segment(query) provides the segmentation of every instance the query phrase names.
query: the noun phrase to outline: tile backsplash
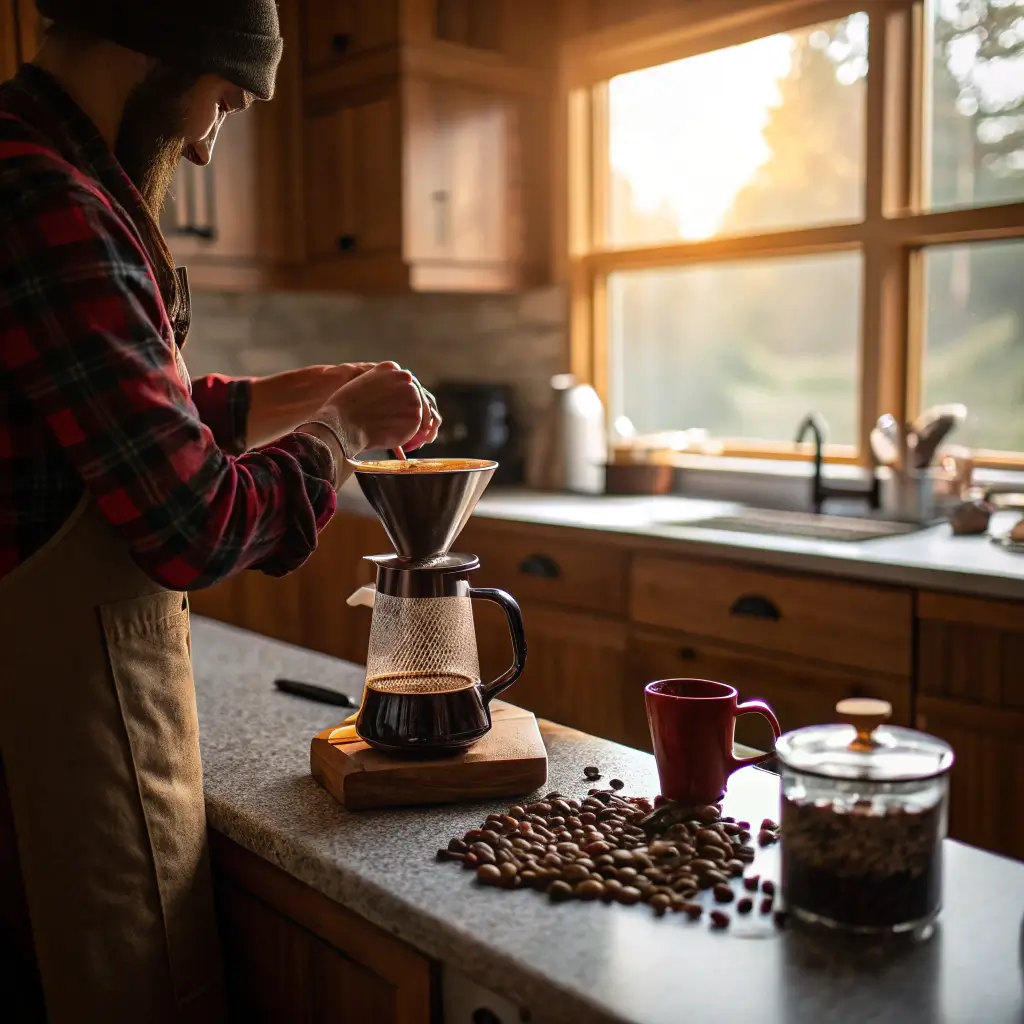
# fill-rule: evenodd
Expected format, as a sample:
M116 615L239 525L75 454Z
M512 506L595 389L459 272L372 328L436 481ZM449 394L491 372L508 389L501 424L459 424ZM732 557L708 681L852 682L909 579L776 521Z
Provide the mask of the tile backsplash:
M508 296L424 295L381 297L295 293L227 294L194 292L192 328L184 353L190 374L263 375L311 364L392 359L414 372L428 387L442 379L502 382L515 387L517 417L524 426L537 422L548 402L550 376L568 369L567 296L561 287L548 287Z

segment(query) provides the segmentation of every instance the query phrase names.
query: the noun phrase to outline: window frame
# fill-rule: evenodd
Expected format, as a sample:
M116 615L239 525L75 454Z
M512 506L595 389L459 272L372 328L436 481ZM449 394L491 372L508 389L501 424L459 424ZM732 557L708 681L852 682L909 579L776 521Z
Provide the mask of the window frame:
M564 142L558 169L564 189L555 225L559 277L569 282L570 365L577 378L591 382L606 403L608 398L607 280L613 271L847 251L860 251L863 263L857 446L827 446L830 461L870 465L869 433L881 413L890 412L904 423L919 414L924 343L924 252L936 245L1024 239L1024 202L937 210L925 208L930 160L926 123L932 37L923 0L690 0L684 13L675 7L572 40L564 46L559 66L560 117L555 130ZM866 82L864 217L858 221L626 248L606 245L608 150L608 81L617 75L845 17L860 11L869 13L869 64ZM724 454L747 457L810 458L810 446L723 439ZM1024 452L975 451L975 462L981 466L1024 468Z

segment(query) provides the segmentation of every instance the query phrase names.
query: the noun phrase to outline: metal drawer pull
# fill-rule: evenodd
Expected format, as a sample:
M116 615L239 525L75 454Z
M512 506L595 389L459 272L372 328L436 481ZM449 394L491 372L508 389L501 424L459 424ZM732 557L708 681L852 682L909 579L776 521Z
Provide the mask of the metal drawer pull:
M547 555L541 554L534 554L523 559L518 568L521 574L547 579L558 579L561 575L561 570L557 563Z
M346 234L340 236L337 240L337 246L340 251L350 251L356 247L357 241L356 237L353 235Z
M781 613L776 605L771 600L759 595L743 595L734 602L730 609L730 614L737 617L754 618L776 621L781 620Z
M333 50L339 54L344 54L348 50L351 38L350 34L339 33L333 35L331 39L331 43Z
M678 654L680 660L687 661L692 661L698 659L698 653L696 648L684 646L679 649Z

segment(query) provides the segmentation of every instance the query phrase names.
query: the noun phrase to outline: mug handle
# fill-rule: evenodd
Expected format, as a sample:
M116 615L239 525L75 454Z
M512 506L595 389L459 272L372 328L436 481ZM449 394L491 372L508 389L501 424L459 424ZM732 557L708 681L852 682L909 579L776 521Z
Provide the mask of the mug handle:
M781 730L775 715L773 711L768 704L760 700L752 700L736 706L733 712L734 720L742 715L750 713L758 713L768 720L771 726L776 740L781 736ZM767 752L747 758L738 758L730 754L732 765L731 772L745 766L758 764L773 756L774 751Z
M527 653L525 634L521 611L515 599L505 591L488 588L469 588L469 596L497 604L503 609L507 617L513 648L513 664L501 675L491 682L482 685L484 699L488 703L515 682L521 674L525 666Z

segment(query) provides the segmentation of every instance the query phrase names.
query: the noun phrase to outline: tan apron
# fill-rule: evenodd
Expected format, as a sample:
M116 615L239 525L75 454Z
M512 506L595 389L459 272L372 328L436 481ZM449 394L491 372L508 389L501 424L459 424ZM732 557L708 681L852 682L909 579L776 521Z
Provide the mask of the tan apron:
M186 596L158 586L134 564L123 542L86 495L53 539L0 582L0 746L30 923L50 1023L217 1024L226 1019L209 862Z

